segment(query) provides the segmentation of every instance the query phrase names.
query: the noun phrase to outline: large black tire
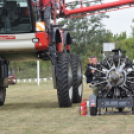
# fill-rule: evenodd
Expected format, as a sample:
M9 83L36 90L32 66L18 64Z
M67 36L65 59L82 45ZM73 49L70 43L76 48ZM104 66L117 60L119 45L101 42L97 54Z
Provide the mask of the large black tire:
M97 112L97 108L95 107L90 107L90 115L92 116L96 116Z
M80 103L82 99L82 92L83 88L82 75L82 67L80 59L78 55L71 55L71 64L73 75L73 103Z
M6 88L0 88L0 106L3 106L5 101L6 95Z
M59 55L58 53L57 64L58 69L57 80L57 93L59 105L61 107L71 107L73 98L73 92L72 79L73 75L72 77L72 71L71 67L69 54L65 53L60 53Z

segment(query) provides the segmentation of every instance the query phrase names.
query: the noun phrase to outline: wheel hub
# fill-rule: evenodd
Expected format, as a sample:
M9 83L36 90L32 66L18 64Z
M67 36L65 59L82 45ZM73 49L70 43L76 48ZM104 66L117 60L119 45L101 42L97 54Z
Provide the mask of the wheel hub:
M117 69L115 69L111 70L108 74L108 80L110 84L114 86L114 87L119 85L125 81L124 77L122 76L124 76L124 72Z

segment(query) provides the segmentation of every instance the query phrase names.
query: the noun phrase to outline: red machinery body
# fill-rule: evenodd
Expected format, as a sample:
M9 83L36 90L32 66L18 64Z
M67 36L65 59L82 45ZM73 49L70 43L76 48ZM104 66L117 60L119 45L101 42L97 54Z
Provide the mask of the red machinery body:
M21 54L20 51L25 52L33 52L33 53L46 50L49 48L49 45L52 39L52 38L57 40L58 37L58 41L56 41L56 47L58 52L63 52L64 46L67 51L71 50L70 49L70 44L66 42L71 39L68 39L68 34L62 29L58 30L58 27L54 29L56 34L53 35L56 37L52 37L52 35L45 32L45 30L42 26L42 24L39 26L38 24L32 27L38 27L38 31L37 32L25 33L17 33L11 34L5 33L7 34L1 34L0 32L0 49L1 55L7 59L12 60L10 54L11 56L10 52L12 52L13 57L20 57L15 55L14 56L14 52L19 52L19 55ZM105 12L109 11L111 8L111 11L115 10L119 10L121 8L125 8L132 7L134 4L134 0L120 0L112 2L104 3L96 5L93 5L86 7L82 4L85 2L81 0L77 1L81 6L81 7L74 9L69 9L67 8L67 4L65 0L59 0L58 3L59 7L58 8L59 12L57 12L57 10L55 7L55 0L51 0L52 9L52 15L53 25L57 24L56 23L56 19L58 18L62 18L66 17L68 18L73 16L71 15L75 15L75 17L81 13L85 13L85 15L87 15ZM42 7L35 1L37 0L31 0L31 10L33 10L37 11L39 17L40 16L42 15L38 11L40 7ZM27 6L25 10L24 11L24 7L22 7L25 15L24 19L29 17L33 15L34 16ZM38 39L38 42L33 42L33 39ZM30 59L30 58L29 54L25 55L26 57ZM8 42L11 41L10 43L12 43L9 46ZM72 4L76 1L72 2L70 3ZM40 21L44 21L43 19ZM3 20L3 24L5 23ZM38 10L34 10L36 9L37 8ZM20 56L21 58L22 56L22 55ZM30 1L29 4L30 6ZM77 16L80 17L82 16Z
M87 7L82 7L77 9L69 10L66 9L64 3L63 6L63 10L65 15L69 15L81 13L90 12L99 10L103 9L114 8L112 7L117 7L125 5L132 4L134 3L134 0L118 0L120 1L116 1L102 4L98 5L91 6Z
M108 2L108 3L101 4L85 7L82 5L82 0L80 0L81 6L80 8L73 9L69 9L65 8L67 7L66 3L67 4L65 0L59 0L59 12L58 14L56 10L53 11L54 24L55 22L56 24L56 18L65 17L70 17L72 15L76 15L82 13L86 13L86 15L100 13L102 13L110 11L120 10L120 8L126 8L133 7L134 1L134 0L120 0L112 2ZM40 42L38 43L36 43L36 50L39 51L46 49L45 50L47 49L51 39L50 40L51 36L49 38L49 35L45 33L37 33L36 36L38 38L40 38ZM63 34L64 30L60 30L61 38L62 42L58 42L57 45L57 51L59 52L63 52L64 46L64 36ZM70 45L66 45L66 50L70 50ZM54 4L55 0L51 0L52 4ZM103 10L103 12L100 11ZM77 16L80 17L82 16ZM44 39L42 38L45 37ZM73 3L72 1L71 3ZM88 13L90 14L87 14ZM44 42L46 43L43 43ZM40 45L41 44L43 45Z
M36 38L40 40L36 43L36 50L39 51L43 50L47 50L48 47L50 42L50 38L48 34L45 32L38 32L40 33L36 33Z

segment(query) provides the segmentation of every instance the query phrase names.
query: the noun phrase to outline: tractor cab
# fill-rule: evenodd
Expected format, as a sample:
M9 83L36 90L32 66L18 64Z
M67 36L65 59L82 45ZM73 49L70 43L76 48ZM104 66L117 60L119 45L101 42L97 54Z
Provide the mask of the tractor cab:
M48 36L45 32L45 26L41 24L41 27L38 23L39 14L37 2L36 0L0 0L0 51L2 56L8 60L11 61L15 58L20 60L23 59L22 56L16 56L17 55L13 52L20 52L17 54L20 55L22 51L22 53L23 57L26 56L24 59L26 60L29 59L31 60L31 54L27 53L28 55L27 57L25 53L24 55L23 53L26 52L32 52L33 58L33 59L38 56L34 53L41 50L46 50L48 46L49 42L49 40ZM37 30L38 27L38 32ZM11 58L12 56L12 60Z
M0 3L0 34L8 34L23 33L27 33L34 32L35 30L35 22L37 21L38 17L37 3L36 0L5 0L1 0Z

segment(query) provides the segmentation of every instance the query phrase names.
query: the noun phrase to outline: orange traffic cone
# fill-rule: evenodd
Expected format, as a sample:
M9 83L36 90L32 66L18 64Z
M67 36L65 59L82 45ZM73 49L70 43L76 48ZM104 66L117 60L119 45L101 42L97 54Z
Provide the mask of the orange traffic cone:
M80 115L83 116L87 115L87 102L84 100L82 100L82 103L80 105Z

